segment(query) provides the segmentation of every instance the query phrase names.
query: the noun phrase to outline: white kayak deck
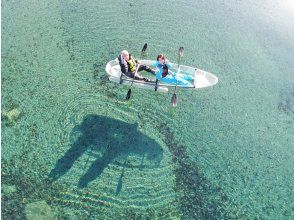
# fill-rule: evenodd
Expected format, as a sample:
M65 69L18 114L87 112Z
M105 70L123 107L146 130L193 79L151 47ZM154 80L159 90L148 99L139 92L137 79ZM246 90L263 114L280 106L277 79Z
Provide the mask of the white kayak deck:
M218 78L212 74L197 68L181 65L179 65L179 71L178 69L178 65L171 63L172 67L173 65L172 71L190 75L193 77L193 81L190 86L185 86L177 85L178 88L193 89L198 89L203 88L214 85L218 82ZM155 81L146 82L142 80L134 80L121 73L120 65L117 58L108 62L105 69L110 81L126 85L131 85L133 80L133 86L145 89L149 89L154 90L156 85ZM169 88L174 88L176 84L171 84L161 83L159 80L157 91L160 92L168 92ZM148 60L140 60L140 64L144 64L152 68L152 64L156 61Z

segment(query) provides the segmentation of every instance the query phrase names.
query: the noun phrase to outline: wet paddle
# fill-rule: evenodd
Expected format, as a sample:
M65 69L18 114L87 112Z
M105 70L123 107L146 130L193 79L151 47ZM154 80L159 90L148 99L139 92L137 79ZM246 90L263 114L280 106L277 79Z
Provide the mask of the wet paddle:
M126 100L129 100L131 96L131 91L132 93L131 88L133 84L134 80L134 79L138 71L140 64L137 64L137 66L134 76L132 80L131 85L128 91L126 96Z
M140 64L137 64L137 66L134 76L132 80L131 85L128 91L126 96L126 100L129 100L131 97L131 92L132 94L131 88L133 84L134 80L139 68ZM143 57L146 51L148 45L146 44L148 43L145 43L141 51L141 58Z
M143 56L146 51L148 45L147 44L146 42L143 47L141 52L141 56Z
M176 83L173 96L172 97L171 102L173 107L176 107L177 105L177 94L176 96L177 83ZM179 73L180 67L180 60L182 56L183 58L184 48L182 47L180 47L178 53L179 57L178 58L178 72L176 73Z

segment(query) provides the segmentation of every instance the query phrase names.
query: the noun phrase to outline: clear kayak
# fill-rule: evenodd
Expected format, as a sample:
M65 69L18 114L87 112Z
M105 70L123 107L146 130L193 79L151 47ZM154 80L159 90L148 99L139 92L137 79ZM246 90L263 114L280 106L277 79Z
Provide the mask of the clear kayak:
M118 59L115 59L108 62L105 69L110 81L125 85L130 85L133 81L133 86L144 89L154 90L157 85L157 92L167 92L171 89L175 87L176 84L172 83L163 83L159 81L156 86L156 79L146 82L142 80L134 80L126 75L122 74L119 63ZM192 79L189 85L177 85L177 88L194 89L198 89L208 87L214 85L218 82L218 78L214 75L210 73L197 68L187 66L183 65L179 65L171 63L172 67L171 71L182 74L190 75ZM152 64L156 61L148 60L140 60L140 64L143 64L152 67Z

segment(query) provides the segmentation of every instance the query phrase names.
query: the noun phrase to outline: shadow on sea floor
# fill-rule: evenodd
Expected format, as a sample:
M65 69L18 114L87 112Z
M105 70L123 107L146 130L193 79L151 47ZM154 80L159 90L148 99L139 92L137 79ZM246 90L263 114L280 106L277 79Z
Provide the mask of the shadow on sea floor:
M160 123L156 129L160 129L164 137L164 141L172 154L174 166L175 182L174 189L176 193L176 199L179 205L183 219L236 219L237 217L233 211L227 209L226 204L228 201L228 197L220 187L214 186L211 183L203 174L200 170L198 164L191 160L187 150L187 147L181 144L176 140L174 132L164 123Z
M49 176L52 180L56 180L67 173L71 168L75 162L77 160L88 150L95 151L98 158L94 161L86 172L80 179L78 185L79 188L84 188L92 181L101 175L103 171L114 159L123 157L127 158L130 155L134 154L142 156L142 158L146 157L157 166L160 164L163 156L163 152L161 146L155 141L139 131L136 124L129 124L125 122L102 116L91 114L85 116L82 123L76 126L72 131L72 137L78 136L70 148L57 162L54 169L50 172ZM122 179L126 163L123 166L123 170L118 182L117 192L117 195L120 191L122 183Z

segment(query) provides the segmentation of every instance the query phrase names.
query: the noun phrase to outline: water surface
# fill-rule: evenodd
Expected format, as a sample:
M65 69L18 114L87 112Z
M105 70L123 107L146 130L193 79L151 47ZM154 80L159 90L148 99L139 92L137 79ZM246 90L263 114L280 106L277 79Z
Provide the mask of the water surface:
M291 1L173 1L162 2L154 1L56 1L25 1L2 1L2 4L2 161L2 218L22 219L31 203L44 200L58 218L99 219L117 219L121 218L140 219L255 219L291 219L294 215L293 199L294 87L293 63L294 57L294 7ZM133 88L133 98L129 101L124 100L128 88L119 86L108 81L104 69L107 62L115 58L123 48L139 57L144 43L148 43L147 58L154 59L160 53L165 53L171 62L177 62L177 52L180 45L186 49L181 64L198 67L219 76L219 83L213 87L195 91L178 91L179 103L175 110L170 103L172 93L164 94Z

